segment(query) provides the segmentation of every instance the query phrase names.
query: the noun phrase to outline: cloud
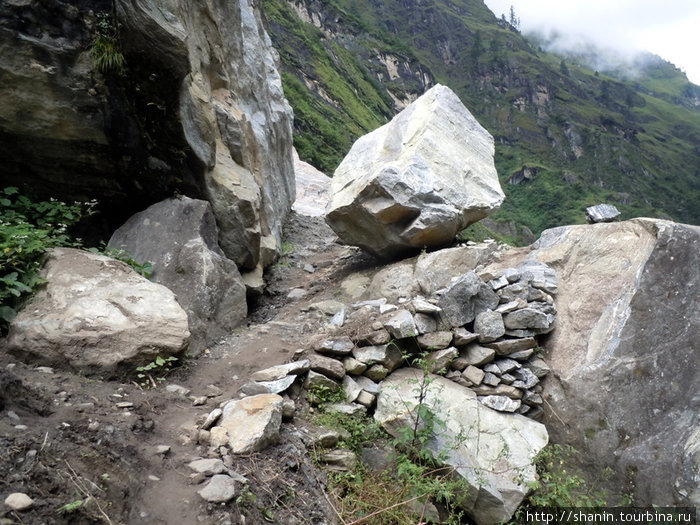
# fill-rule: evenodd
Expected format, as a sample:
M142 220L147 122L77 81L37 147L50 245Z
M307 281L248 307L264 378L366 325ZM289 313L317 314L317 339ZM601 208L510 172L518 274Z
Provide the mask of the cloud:
M537 31L547 35L555 28L562 36L558 45L563 46L568 42L577 44L586 39L591 40L599 46L612 48L629 55L638 51L648 51L659 55L685 70L691 80L700 84L700 60L696 57L700 46L700 2L693 0L586 0L485 0L488 7L499 17L504 12L507 17L512 4L520 20L523 31Z

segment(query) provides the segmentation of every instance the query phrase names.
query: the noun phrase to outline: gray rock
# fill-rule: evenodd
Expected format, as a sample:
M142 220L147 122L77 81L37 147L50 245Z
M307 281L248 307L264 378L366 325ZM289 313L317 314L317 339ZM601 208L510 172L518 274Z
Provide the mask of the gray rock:
M523 367L512 372L512 375L516 378L516 382L513 383L513 385L521 388L528 389L532 388L539 383L539 379L532 371L527 368ZM522 381L522 385L518 384Z
M237 485L234 479L227 475L222 474L218 474L213 476L205 486L197 492L205 501L213 503L224 503L229 501L235 497L237 493Z
M326 357L312 352L308 357L310 364L310 369L315 372L322 374L332 379L341 380L345 377L346 373L345 369L342 363L339 361L330 357Z
M527 338L517 339L507 339L499 341L486 343L484 346L494 349L499 356L506 356L518 351L529 349L536 347L537 343L535 339L531 337Z
M466 273L487 262L489 258L497 249L497 242L485 242L472 246L463 246L448 248L426 253L421 253L416 260L414 271L411 277L418 285L423 294L429 297L434 295L437 291L449 287L452 277Z
M487 396L479 397L479 401L486 406L500 412L505 412L512 413L517 411L521 405L521 401L516 399L512 399L506 396L494 395Z
M438 314L442 311L438 306L429 302L421 297L415 297L412 302L413 307L416 313L431 314Z
M502 374L501 370L498 365L492 362L485 365L483 368L484 371L499 376Z
M458 357L459 353L457 349L453 347L450 347L445 349L435 351L428 354L425 359L425 362L430 372L435 373L441 370L445 370L449 368L451 362Z
M379 297L396 303L401 298L409 298L414 296L420 291L419 286L414 276L414 265L410 262L403 261L386 266L378 271L373 278L368 289L368 295L371 297Z
M255 372L249 378L254 381L274 381L285 378L288 375L298 375L307 372L310 367L310 362L307 358L303 360L296 361L281 365L277 365L272 367Z
M354 379L349 376L344 376L342 383L342 387L346 397L346 402L351 403L357 400L358 397L362 391L362 389Z
M494 350L475 343L472 343L463 350L462 353L467 361L467 364L477 366L481 366L492 362L496 354Z
M631 489L636 502L651 501L659 505L700 505L697 476L700 469L696 430L700 425L696 390L687 386L700 384L700 368L688 364L697 362L699 334L697 320L700 316L700 273L700 228L656 219L635 219L630 221L564 227L546 231L526 256L550 265L563 278L558 286L556 328L542 343L552 372L544 383L543 396L556 412L556 417L545 403L545 417L556 442L570 444L579 450L578 465L589 479L598 479L601 488L616 496ZM600 480L599 473L606 468L612 472L608 479Z
M483 380L485 375L484 371L474 366L470 365L462 372L462 376L473 384L478 386Z
M349 404L332 404L326 405L325 410L329 413L335 413L353 416L363 416L366 414L367 410L365 406L355 403Z
M189 327L191 333L190 352L199 352L237 327L247 315L246 289L236 264L225 256L218 244L218 229L209 202L182 197L164 200L129 218L112 236L108 244L110 248L125 250L139 264L150 262L153 266L151 280L165 286L175 294L180 305L187 312Z
M341 472L352 471L355 467L357 460L355 453L349 450L341 449L337 449L321 454L319 457L319 461L324 464L324 468L336 472Z
M523 350L516 352L514 352L507 357L521 362L526 361L534 354L534 349L530 348L532 349Z
M295 375L289 375L275 381L254 381L244 384L240 389L241 392L246 395L271 394L278 394L288 390L297 378Z
M338 383L337 383L323 374L310 370L307 375L304 385L305 390L312 390L319 387L325 388L335 392L339 387Z
M401 352L395 344L383 345L361 347L356 347L353 351L353 356L359 361L368 365L372 365L378 363L385 366L390 371L396 368L404 360Z
M69 367L88 373L112 374L121 365L145 364L159 356L164 357L181 353L187 346L189 339L187 315L177 302L172 292L163 286L149 281L126 264L101 255L68 248L56 248L49 252L46 264L40 275L49 282L39 290L11 323L9 332L3 344L5 351L54 367Z
M385 329L396 339L403 339L417 336L418 332L413 317L409 311L404 309L401 309L389 315L384 322Z
M317 311L326 315L332 317L345 310L345 305L339 301L331 300L325 300L313 303L308 306L308 310L312 310Z
M505 327L510 330L530 329L539 331L537 333L546 333L554 329L553 324L555 320L555 316L544 312L537 308L529 307L505 314L503 320Z
M341 439L340 433L331 429L323 428L313 432L310 436L311 441L316 447L329 448L335 447Z
M205 420L202 424L200 428L204 430L208 430L220 419L223 414L222 408L216 408L210 412Z
M491 310L487 310L477 314L474 323L474 331L479 335L478 339L480 343L486 343L494 341L503 336L505 332L502 314Z
M465 346L474 341L478 338L478 334L475 334L469 331L462 327L458 327L453 330L454 336L454 345L460 347Z
M550 368L544 360L540 358L534 358L524 365L527 368L533 372L538 378L542 378L546 376L550 372Z
M500 380L498 376L492 373L488 372L486 372L482 381L483 384L490 386L497 386L500 382Z
M449 331L434 331L436 332L427 333L416 338L416 342L420 348L432 350L437 350L446 348L451 345L453 338L453 333Z
M518 264L517 268L521 275L521 281L528 284L533 287L544 291L549 294L557 294L558 290L558 280L555 270L543 262L533 259L529 259Z
M343 361L343 365L347 374L360 375L368 369L368 365L358 360L353 357L346 357Z
M414 316L414 320L416 327L417 331L420 335L436 331L438 327L437 320L431 315L423 313L416 313Z
M384 365L378 364L374 364L363 374L367 377L374 381L380 381L388 375L389 371Z
M435 413L448 422L447 426L426 443L426 447L437 457L442 457L472 486L465 497L460 499L460 504L478 525L493 525L508 519L529 491L528 485L536 476L532 460L549 439L543 425L516 414L501 414L479 403L474 392L442 377L431 376L424 401ZM423 374L415 369L402 368L396 371L383 382L374 417L390 435L398 436L403 428L411 426L418 399L416 384L421 382ZM511 403L518 403L506 398Z
M592 224L604 222L612 222L620 216L620 213L615 206L607 204L600 204L593 206L587 207L585 211L588 222Z
M295 301L303 298L308 295L307 291L301 288L294 288L287 293L287 298L293 301Z
M410 251L448 244L464 227L486 216L499 207L504 198L493 162L493 139L476 121L450 89L437 84L400 113L388 124L359 139L337 169L331 183L331 198L327 210L326 220L343 242L361 247L381 257L389 258Z
M380 392L380 388L379 384L373 381L368 377L364 376L360 376L355 379L358 385L365 391L371 394L376 395Z
M543 405L543 398L539 394L529 391L525 391L523 397L522 402L528 405Z
M502 288L508 285L509 283L508 279L504 276L500 276L499 278L496 278L489 281L489 283L494 290L497 290Z
M222 427L228 432L228 445L233 453L246 453L263 450L278 440L282 414L283 398L275 394L262 394L235 401L230 401L224 406L221 420L218 426Z
M227 469L221 459L212 458L210 459L200 459L189 462L187 466L195 472L203 474L206 476L212 476L216 474L220 474Z
M369 345L380 345L385 344L391 341L391 336L387 330L382 327L382 328L366 333L360 335L358 338L359 343Z
M499 369L501 374L506 373L513 373L513 375L517 375L516 374L517 369L521 368L521 364L514 360L509 358L504 358L496 360L494 363Z
M351 339L347 336L341 336L336 338L324 340L314 347L316 351L322 354L343 356L351 353L355 345Z
M5 498L4 503L8 508L14 511L19 511L19 512L30 509L34 506L34 500L26 494L20 492L16 492L10 494Z
M366 391L362 390L358 396L356 402L368 408L370 408L375 404L376 400L376 396Z
M526 306L526 301L521 299L517 299L512 301L501 304L496 307L496 311L502 314L508 313L518 309Z
M440 298L438 304L443 310L443 318L449 327L458 327L472 322L478 313L495 308L498 304L499 298L493 291L475 272L471 271L461 276L447 288Z
M471 388L479 396L505 396L512 399L522 399L524 395L523 391L510 385L500 384L496 386L478 385Z

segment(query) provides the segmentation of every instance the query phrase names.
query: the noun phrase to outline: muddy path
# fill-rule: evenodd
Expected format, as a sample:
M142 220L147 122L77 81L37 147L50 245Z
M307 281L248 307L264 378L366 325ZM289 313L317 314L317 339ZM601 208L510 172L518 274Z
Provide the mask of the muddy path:
M187 467L187 462L213 453L197 441L197 424L222 402L239 397L239 389L252 371L288 361L314 337L329 331L328 315L309 307L316 302L338 298L340 281L352 273L376 266L376 261L356 249L340 245L322 219L292 214L285 231L285 255L266 273L267 292L256 300L246 324L196 357L183 359L178 368L162 373L163 381L138 379L135 371L117 380L105 380L56 369L37 368L0 354L0 496L23 491L35 500L32 509L19 512L0 507L0 524L80 524L84 523L147 524L334 523L334 512L323 490L323 475L310 461L303 442L306 421L303 400L298 403L295 419L283 425L281 443L259 454L223 458L227 467L249 479L247 491L227 505L208 504L196 493L202 480ZM303 290L295 300L287 296L294 289Z

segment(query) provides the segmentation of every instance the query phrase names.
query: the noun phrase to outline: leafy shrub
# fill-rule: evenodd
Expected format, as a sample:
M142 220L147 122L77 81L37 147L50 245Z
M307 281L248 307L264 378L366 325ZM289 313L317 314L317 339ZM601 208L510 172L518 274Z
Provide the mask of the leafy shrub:
M61 201L54 200L35 202L20 194L16 187L8 187L0 192L0 331L4 332L22 304L37 286L45 282L39 275L44 253L51 248L60 246L77 247L81 244L80 238L73 240L68 233L69 228L91 212L97 202L67 204Z
M96 27L96 32L91 45L90 52L96 69L103 73L115 72L119 75L124 73L126 62L121 51L121 47L119 43L117 27L112 22L107 13L99 13Z

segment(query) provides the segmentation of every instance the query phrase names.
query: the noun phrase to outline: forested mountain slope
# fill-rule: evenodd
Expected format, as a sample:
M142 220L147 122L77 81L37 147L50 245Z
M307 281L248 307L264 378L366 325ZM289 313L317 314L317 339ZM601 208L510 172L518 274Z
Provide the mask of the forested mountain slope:
M451 87L496 140L496 163L507 198L501 210L492 217L511 240L526 240L521 224L538 234L543 228L584 221L584 207L601 202L615 204L624 217L655 216L696 224L700 221L700 90L672 65L661 60L646 60L632 81L621 74L603 74L586 67L582 57L565 58L543 51L540 42L528 40L506 21L496 18L480 0L299 0L294 3L283 0L263 0L268 29L282 60L285 92L295 111L296 145L301 157L330 174L357 137L382 124L436 81Z

